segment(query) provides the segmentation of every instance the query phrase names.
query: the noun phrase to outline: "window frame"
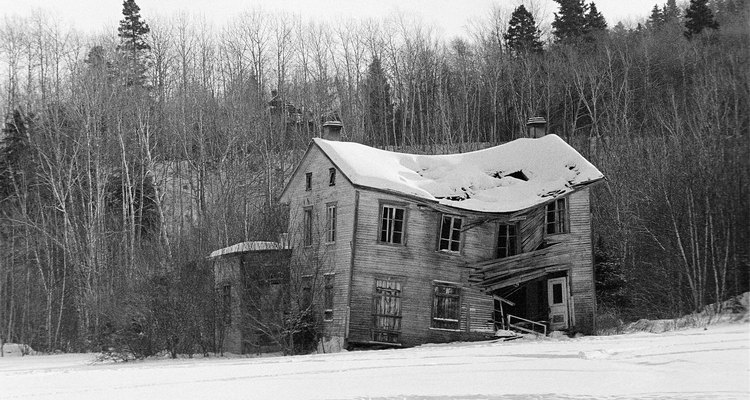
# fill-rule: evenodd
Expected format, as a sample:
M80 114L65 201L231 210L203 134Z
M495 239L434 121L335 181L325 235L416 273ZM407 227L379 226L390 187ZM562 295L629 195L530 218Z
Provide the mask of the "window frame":
M303 247L312 247L313 245L313 206L304 206L303 209Z
M330 203L326 203L326 243L329 244L335 243L337 238L337 202L332 202Z
M438 243L437 250L442 252L460 254L463 247L463 234L462 230L464 217L452 214L441 214L438 235ZM450 218L450 225L447 238L443 237L446 218ZM459 221L459 227L455 228L455 221ZM443 243L447 242L447 247L443 249ZM452 246L455 242L457 249L454 250ZM458 238L453 238L456 233Z
M545 235L550 235L565 234L570 232L568 209L568 197L560 197L545 205L545 229L544 231ZM553 215L555 219L550 222L550 215Z
M312 172L306 172L305 175L305 191L311 191L312 189Z
M335 186L336 184L336 177L337 173L336 172L336 168L332 167L330 168L329 169L329 186Z
M408 217L408 209L405 204L388 202L381 202L379 205L379 215L377 229L377 243L386 245L399 246L406 246L406 229ZM395 231L395 222L399 220L395 217L399 210L402 212L400 236L400 241L396 242L393 240ZM384 219L386 216L386 208L393 209L393 217L389 219L394 222L390 222L387 228L383 230L384 223ZM384 230L388 240L383 240Z
M432 281L432 301L430 325L430 329L438 330L457 331L461 330L462 287L458 283L442 281ZM449 312L446 310L439 312L439 307L446 307L446 301L441 302L440 299L455 299L456 303L454 307L455 318L447 318L443 317ZM455 293L441 293L438 288L446 288L455 289ZM438 315L444 315L440 318Z
M324 276L324 291L323 308L324 308L323 315L323 321L333 321L334 313L334 301L335 277L335 273L325 273Z
M500 222L497 227L496 234L495 258L505 258L517 255L521 253L520 232L520 224L517 222ZM501 255L501 239L504 239L506 251L506 255ZM505 235L501 234L501 228L506 226ZM514 239L512 248L508 243L512 237ZM508 228L512 227L514 232L510 236ZM512 253L507 251L507 249L512 249Z

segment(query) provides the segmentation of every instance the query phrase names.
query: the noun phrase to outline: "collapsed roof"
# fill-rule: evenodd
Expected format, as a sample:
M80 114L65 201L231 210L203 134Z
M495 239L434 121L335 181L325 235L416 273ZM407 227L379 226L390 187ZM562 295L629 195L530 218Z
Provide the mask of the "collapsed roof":
M495 147L466 153L446 155L416 155L386 151L351 142L330 141L317 138L313 141L354 185L404 194L439 203L443 205L470 211L496 213L509 213L523 210L545 203L551 199L572 192L575 188L603 179L603 174L583 157L577 151L556 135L548 135L537 139L519 139Z

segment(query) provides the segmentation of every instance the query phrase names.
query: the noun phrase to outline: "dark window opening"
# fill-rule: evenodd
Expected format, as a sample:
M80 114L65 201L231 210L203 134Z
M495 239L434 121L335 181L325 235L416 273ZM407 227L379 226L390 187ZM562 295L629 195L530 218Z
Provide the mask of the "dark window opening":
M460 250L460 242L462 219L459 217L444 215L442 219L440 235L439 249L448 251L457 252Z
M336 241L336 233L337 213L336 204L328 204L326 210L326 243L332 243Z
M550 234L567 233L568 229L566 218L566 198L560 198L548 204L546 210L546 233Z
M313 227L312 208L304 208L303 225L303 242L304 246L312 246L313 239L312 231Z
M305 176L305 189L306 191L310 191L312 188L312 172L307 172Z
M336 180L336 169L334 168L329 168L329 186L335 186Z
M331 274L325 274L324 277L325 284L324 289L324 320L329 321L333 321L334 295L334 283L335 275Z
M405 209L391 206L383 206L382 210L380 236L380 241L384 243L395 244L403 244L404 223Z
M517 224L500 224L499 226L497 250L497 257L502 258L512 256L518 254L518 249Z

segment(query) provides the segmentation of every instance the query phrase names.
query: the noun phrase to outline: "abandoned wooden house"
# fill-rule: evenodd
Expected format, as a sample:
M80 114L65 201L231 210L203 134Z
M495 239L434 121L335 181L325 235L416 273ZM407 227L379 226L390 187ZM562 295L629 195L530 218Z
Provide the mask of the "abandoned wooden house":
M424 343L464 340L486 337L503 328L544 333L554 330L593 332L595 307L589 187L604 178L601 172L558 136L541 134L478 151L446 155L415 155L385 151L354 143L314 138L281 195L281 201L289 206L289 254L308 264L294 267L324 283L320 314L326 351L353 346L412 346Z

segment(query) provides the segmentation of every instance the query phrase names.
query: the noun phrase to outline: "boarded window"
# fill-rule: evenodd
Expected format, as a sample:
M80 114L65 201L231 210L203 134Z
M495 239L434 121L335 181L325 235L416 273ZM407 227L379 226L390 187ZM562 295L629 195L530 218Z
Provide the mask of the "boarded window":
M326 243L332 243L336 241L336 232L337 212L336 203L327 204L326 211Z
M549 234L568 233L568 228L566 218L567 213L566 202L566 198L561 198L549 203L546 210L546 233Z
M334 296L334 286L335 274L325 274L324 277L325 284L324 289L324 320L329 321L333 320Z
M456 216L444 215L442 219L440 234L439 250L445 250L454 252L458 252L460 249L460 242L462 219Z
M222 286L222 313L223 321L226 326L231 324L231 284L226 284Z
M304 246L312 246L313 242L312 237L313 239L313 222L312 207L307 207L303 209L303 242Z
M381 218L380 241L384 243L397 244L403 244L405 209L393 206L383 205L381 211Z
M401 282L395 280L381 279L375 279L375 290L373 298L373 325L372 334L373 340L379 342L398 343L401 327Z
M459 330L460 303L460 288L455 285L444 283L439 283L435 282L433 286L433 296L432 319L431 327L435 328Z
M500 224L498 233L497 256L499 258L509 257L518 253L518 246L517 233L518 231L517 224Z
M334 168L329 168L329 186L335 186L336 182L336 169Z
M306 191L310 191L312 188L312 172L307 172L305 176L305 189Z

